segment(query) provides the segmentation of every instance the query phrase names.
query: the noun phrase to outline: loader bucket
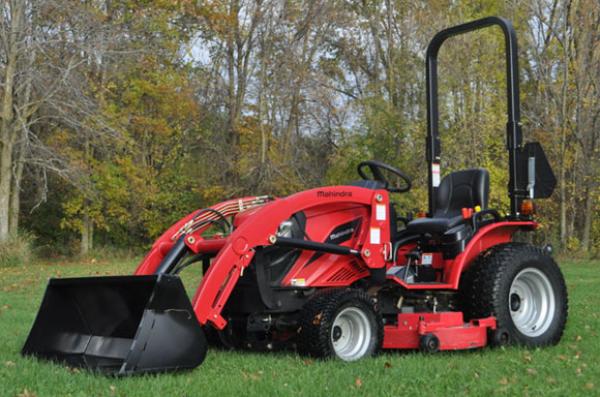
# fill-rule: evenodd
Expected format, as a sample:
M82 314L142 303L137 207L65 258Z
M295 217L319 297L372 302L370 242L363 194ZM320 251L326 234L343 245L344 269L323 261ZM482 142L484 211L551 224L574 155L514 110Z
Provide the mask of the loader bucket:
M28 338L22 350L22 354L64 362L68 365L115 375L170 371L195 367L202 363L206 354L207 345L204 333L195 315L179 277L165 274L144 276L123 276L53 279L49 281L42 303Z

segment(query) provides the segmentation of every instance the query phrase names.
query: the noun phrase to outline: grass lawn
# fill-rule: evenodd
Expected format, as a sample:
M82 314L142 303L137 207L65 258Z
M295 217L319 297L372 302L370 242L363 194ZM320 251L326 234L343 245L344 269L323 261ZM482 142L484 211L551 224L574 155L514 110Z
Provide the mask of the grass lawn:
M290 395L321 396L369 395L373 396L426 395L526 395L545 396L600 395L600 344L597 338L600 327L600 262L562 262L570 296L570 314L563 340L558 346L536 350L517 348L445 353L429 356L414 352L387 352L375 358L353 363L334 361L318 362L289 353L260 354L240 352L210 351L204 364L193 371L184 373L134 377L118 379L105 377L67 368L54 364L21 357L19 353L31 326L49 277L59 277L131 273L135 265L132 261L126 262L71 264L44 263L20 267L0 269L0 395L5 396L190 396L235 395L286 396Z

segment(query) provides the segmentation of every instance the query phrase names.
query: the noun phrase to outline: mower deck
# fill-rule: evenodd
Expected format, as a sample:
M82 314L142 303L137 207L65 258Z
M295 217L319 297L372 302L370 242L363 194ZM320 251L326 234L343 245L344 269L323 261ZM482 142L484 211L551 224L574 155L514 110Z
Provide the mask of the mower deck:
M496 329L496 321L493 316L464 323L462 312L442 312L438 313L398 313L396 325L385 325L384 330L383 349L419 349L429 352L434 352L440 350L460 350L484 347L488 344L488 331Z

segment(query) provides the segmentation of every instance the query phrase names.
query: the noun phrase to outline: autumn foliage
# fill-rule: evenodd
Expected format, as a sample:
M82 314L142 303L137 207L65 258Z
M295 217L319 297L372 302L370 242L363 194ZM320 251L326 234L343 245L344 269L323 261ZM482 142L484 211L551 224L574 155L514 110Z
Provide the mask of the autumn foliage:
M317 185L343 183L357 179L355 167L361 160L376 159L393 164L414 178L412 192L394 197L402 213L424 209L426 201L425 143L424 50L435 32L451 25L493 14L513 19L519 38L524 132L526 140L539 140L544 146L559 181L552 199L538 202L538 213L543 225L537 238L569 251L597 255L600 249L600 5L596 1L544 0L507 2L493 1L276 1L272 0L72 2L60 0L22 0L3 2L0 55L2 109L0 179L0 242L21 230L35 234L37 245L62 254L89 253L95 245L143 249L173 221L193 210L227 198L249 194L285 195ZM491 206L507 209L507 162L504 139L505 123L503 38L499 31L490 30L451 40L440 53L442 173L466 167L485 166L491 174Z

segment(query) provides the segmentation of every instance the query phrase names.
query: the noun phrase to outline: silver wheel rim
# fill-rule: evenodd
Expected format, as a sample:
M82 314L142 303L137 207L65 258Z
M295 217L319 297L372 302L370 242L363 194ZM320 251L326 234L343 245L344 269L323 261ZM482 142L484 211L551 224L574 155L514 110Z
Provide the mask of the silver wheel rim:
M335 318L331 331L330 337L335 354L341 359L345 361L353 361L362 358L368 351L371 340L372 333L369 321L367 315L361 310L355 307L348 307L339 312Z
M511 285L508 302L509 309L514 324L519 332L529 337L536 337L542 335L551 325L555 315L555 295L551 284L547 276L542 272L535 268L526 268L517 274Z

